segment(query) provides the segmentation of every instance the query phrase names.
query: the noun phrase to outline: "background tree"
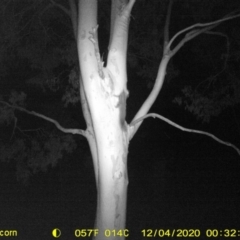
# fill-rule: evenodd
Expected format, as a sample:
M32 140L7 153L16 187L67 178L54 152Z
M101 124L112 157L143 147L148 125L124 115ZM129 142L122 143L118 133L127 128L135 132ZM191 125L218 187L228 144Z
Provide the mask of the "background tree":
M7 15L13 17L6 24L13 22L16 28L11 35L7 35L6 26L3 42L4 46L3 53L6 57L2 59L5 65L13 67L12 62L17 56L27 62L20 62L25 68L31 64L29 76L22 76L27 79L26 84L30 84L40 87L45 93L49 93L49 99L46 98L46 106L52 97L52 91L57 92L59 97L56 99L54 109L56 109L59 104L60 97L63 93L63 100L66 106L70 103L76 104L78 100L78 90L79 86L77 82L79 71L75 64L77 58L75 41L76 39L76 25L74 25L74 6L75 1L70 1L71 15L68 9L68 5L61 2L61 5L52 1L46 5L45 1L40 1L36 4L35 2L27 7L23 5L15 6L13 1L9 3L3 2L3 16ZM18 123L22 116L15 115L16 110L24 110L18 106L25 108L26 90L22 84L17 91L11 91L5 85L3 98L7 99L14 108L10 108L5 104L2 108L1 121L6 124L10 124L6 136L13 136L9 144L2 145L2 160L16 159L18 168L18 174L22 179L26 179L33 172L37 172L40 170L46 170L49 165L55 166L57 159L62 158L64 149L69 152L73 151L76 146L75 140L70 136L66 135L58 136L59 132L47 135L45 131L39 130L37 132L35 126L31 129L20 130ZM154 59L149 58L148 53L154 52L149 47L156 46L153 48L156 53L159 45L158 40L151 46L144 40L137 45L135 39L142 40L141 36L137 37L137 34L130 37L129 63L137 72L141 77L148 77L149 79L145 84L144 90L153 88L152 70L147 76L146 66L151 62L157 65L151 64L153 70L158 68L156 60L161 58L161 54L152 54ZM209 116L216 115L213 110L212 102L209 96L205 96L205 101L201 101L204 96L195 91L194 93L191 88L184 88L183 92L188 101L180 97L175 98L175 102L179 104L184 103L187 108L205 120L202 116ZM83 134L84 133L76 128L70 129L61 127L54 119L58 119L62 126L78 124L66 119L70 112L65 113L59 110L58 116L52 116L53 112L50 108L48 115L45 109L44 115L40 115L35 112L24 111L28 113L39 116L53 122L60 130L71 133ZM96 40L95 31L97 26L95 23L95 29L91 28L89 32L91 39L87 41L88 44L87 49L92 49L93 53L96 54L96 45L94 41ZM156 6L150 4L143 0L140 4L142 9L148 8L152 10L158 7L166 12L166 2L160 3L155 1ZM64 29L67 21L69 25L73 23L74 28L75 40L71 34L69 29L70 42L67 38L68 28ZM141 123L134 120L144 116L148 110L143 113L134 118L133 122L129 130L135 132L134 127ZM157 35L166 37L166 32L161 34L162 27L157 27L158 31L145 34L148 38L152 33L155 38ZM167 81L172 83L171 79L176 75L176 67L172 63L170 72ZM219 109L225 109L230 106L236 106L237 101L232 104L227 104L225 98L220 105ZM11 82L13 78L8 71L2 71L3 80L11 79ZM49 11L54 11L56 20L46 17ZM29 14L29 10L33 17L31 22L25 22L25 17ZM140 8L136 13L136 19L142 19ZM30 94L36 95L39 91L34 92L32 87L27 94L28 98ZM212 94L210 96L215 97L215 107L220 95ZM231 87L227 92L222 91L218 88L221 96L235 88ZM99 71L99 76L104 79L100 72L99 61L97 61L97 71ZM70 88L63 84L67 79L72 88ZM37 112L43 112L38 104L38 109L34 106ZM197 32L191 32L187 37L192 37ZM16 69L20 66L14 66L12 73L16 73ZM58 32L54 32L53 28L59 26ZM86 15L80 23L90 23L85 21ZM65 19L66 15L71 17L71 21ZM83 5L81 9L85 11L87 6ZM135 33L142 33L143 31L134 30ZM136 54L137 49L141 49L140 54ZM225 34L217 34L224 37L228 40ZM224 65L229 64L225 57ZM153 21L154 24L161 24L161 22ZM90 148L94 153L94 144ZM29 32L36 33L29 37ZM97 173L95 170L96 181L98 180ZM59 120L62 113L63 121ZM108 5L103 5L106 11ZM190 19L184 19L188 24ZM20 137L24 132L25 138ZM66 69L64 73L59 70ZM31 109L31 104L26 107ZM1 141L5 143L6 138ZM101 42L101 35L98 40ZM136 111L131 111L130 114L134 113ZM82 4L87 4L83 0ZM21 32L16 30L21 28ZM6 97L9 92L10 97ZM119 218L116 214L114 218ZM137 29L138 26L132 26ZM42 35L45 38L43 42ZM117 196L114 201L117 202ZM164 50L167 49L165 44ZM137 85L134 81L132 84ZM131 86L129 86L130 91L131 93ZM12 11L9 15L8 11ZM232 94L230 97L236 96ZM56 110L53 114L57 114ZM89 130L89 122L87 125ZM106 87L105 91L109 90ZM120 91L118 95L120 98ZM18 73L18 79L20 78ZM92 127L90 122L90 128Z

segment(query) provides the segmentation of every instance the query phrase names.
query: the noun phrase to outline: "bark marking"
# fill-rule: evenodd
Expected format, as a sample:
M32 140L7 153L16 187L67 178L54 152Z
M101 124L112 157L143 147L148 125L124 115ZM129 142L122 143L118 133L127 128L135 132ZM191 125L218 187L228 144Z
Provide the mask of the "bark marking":
M112 154L111 158L113 166L112 169L112 178L115 179L120 179L122 176L123 175L121 171L120 170L120 163L118 157L115 158Z

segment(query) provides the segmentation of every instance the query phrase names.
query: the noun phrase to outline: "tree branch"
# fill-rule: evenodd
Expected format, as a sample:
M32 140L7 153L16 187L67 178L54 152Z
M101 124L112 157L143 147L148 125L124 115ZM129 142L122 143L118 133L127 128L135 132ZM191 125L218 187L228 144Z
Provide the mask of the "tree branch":
M106 68L115 78L122 79L114 86L115 90L114 94L119 95L124 90L126 90L127 77L126 72L127 72L126 67L127 45L128 45L128 33L130 18L131 11L136 0L129 0L131 1L123 0L112 0L111 15L111 28L110 35L109 50L107 58L107 64Z
M186 128L158 114L154 113L150 113L134 121L130 124L130 127L133 126L139 122L144 120L145 119L149 117L153 117L154 118L156 117L179 129L183 131L194 133L203 134L201 135L206 135L212 138L216 141L227 146L234 148L240 156L240 149L233 144L222 140L217 137L214 135L210 133L203 131Z
M70 10L71 15L70 13L70 15L73 28L74 35L75 39L76 42L77 40L77 25L78 17L77 10L77 6L74 0L69 0Z
M38 113L34 111L30 111L18 106L14 106L4 101L0 101L0 103L4 104L11 108L13 108L26 113L32 115L33 115L48 121L52 123L61 131L65 133L78 134L83 136L86 137L86 131L79 129L70 129L62 127L57 121L42 114Z
M175 34L170 41L167 46L168 51L171 52L170 48L175 39L181 34L186 32L192 29L195 29L187 33L185 36L181 41L172 51L171 57L172 56L184 45L184 43L194 38L200 34L205 32L211 29L216 27L222 22L233 19L239 17L240 17L240 14L235 14L237 15L229 15L223 18L212 22L206 23L198 23L184 29ZM194 28L202 28L200 29L196 29Z
M201 34L212 29L218 25L219 24L211 26L198 30L193 30L190 32L186 33L185 38L184 36L184 40L183 38L180 43L178 43L176 47L172 50L171 50L167 47L166 53L167 51L171 57L175 55L182 46L187 42Z
M172 8L173 0L170 0L169 2L167 14L166 20L164 28L164 44L163 42L164 50L165 50L167 45L169 41L169 28L170 22L171 12Z
M136 114L131 122L130 126L131 125L135 125L134 128L130 128L129 136L130 140L135 134L141 125L142 123L142 121L138 121L137 124L131 124L133 123L138 119L139 119L147 114L153 104L158 96L164 82L166 71L167 65L170 59L169 55L167 54L165 55L164 55L162 59L159 67L157 76L152 90L149 95Z
M180 31L176 34L173 37L167 45L165 44L164 48L163 57L159 66L157 78L156 78L154 86L152 90L147 98L134 117L132 121L130 125L134 125L132 123L135 123L133 128L130 128L129 134L129 138L131 139L137 131L140 126L142 122L143 121L137 121L135 120L139 119L147 114L149 110L155 101L162 87L165 77L167 65L169 61L173 56L185 43L186 42L194 38L199 35L208 31L217 26L222 22L239 17L240 17L240 14L233 15L237 12L236 11L232 13L219 20L214 21L209 23L203 23L205 24L199 23L195 24ZM170 49L173 42L179 35L187 31L191 31L187 33L186 33L184 38L178 44L173 50ZM194 29L196 28L201 28L199 29ZM166 23L167 25L167 20Z

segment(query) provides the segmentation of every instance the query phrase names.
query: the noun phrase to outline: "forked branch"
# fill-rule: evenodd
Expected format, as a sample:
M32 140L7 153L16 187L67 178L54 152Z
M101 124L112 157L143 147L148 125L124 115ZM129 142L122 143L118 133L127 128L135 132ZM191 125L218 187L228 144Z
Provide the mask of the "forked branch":
M184 44L194 38L203 33L210 32L208 31L216 27L221 23L225 21L240 17L240 13L236 14L237 11L233 12L221 19L208 23L198 23L184 29L175 34L168 43L168 31L171 11L172 1L170 1L168 9L168 14L165 25L164 34L165 34L164 39L164 43L163 56L159 66L158 71L157 77L153 88L149 95L136 114L133 119L130 125L135 127L130 128L129 139L132 139L135 134L140 126L142 122L138 120L147 114L149 110L155 101L161 89L164 82L166 71L167 66L169 61ZM177 45L172 51L171 46L175 39L182 33L186 33L184 37Z
M168 52L169 53L171 57L187 42L199 35L208 31L216 27L221 23L232 19L240 17L240 14L235 14L237 15L231 14L230 14L225 17L221 19L212 22L206 23L198 23L188 27L182 30L175 34L166 46L166 47L164 50L164 52ZM171 46L174 41L178 36L182 34L182 33L186 33L184 37L177 45L173 50L171 50Z

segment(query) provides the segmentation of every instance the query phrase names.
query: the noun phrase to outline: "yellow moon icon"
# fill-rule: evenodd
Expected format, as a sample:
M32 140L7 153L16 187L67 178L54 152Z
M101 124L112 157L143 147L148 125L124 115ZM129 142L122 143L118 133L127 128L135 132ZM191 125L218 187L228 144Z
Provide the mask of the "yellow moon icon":
M52 237L59 238L61 234L61 230L57 228L56 228L52 230L52 234L54 236Z

